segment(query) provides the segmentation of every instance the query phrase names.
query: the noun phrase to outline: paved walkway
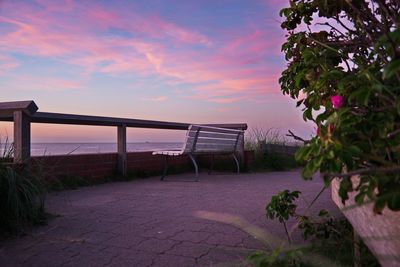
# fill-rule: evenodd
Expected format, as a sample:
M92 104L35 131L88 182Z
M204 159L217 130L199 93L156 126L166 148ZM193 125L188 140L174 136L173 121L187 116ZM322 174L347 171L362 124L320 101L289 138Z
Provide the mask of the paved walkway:
M281 172L277 173L261 173L237 175L225 174L208 175L202 172L199 183L181 181L190 179L191 174L169 176L173 181L160 182L157 177L130 182L110 183L76 190L50 194L47 199L48 211L61 216L50 220L47 226L39 227L25 237L0 243L0 266L44 266L48 267L59 266L209 266L224 264L223 266L235 266L250 253L266 247L255 238L235 226L203 218L210 212L236 215L270 232L279 237L284 238L284 230L278 222L267 220L264 215L265 205L272 195L283 189L301 190L303 194L299 204L302 208L315 196L322 186L321 178L308 182L303 181L298 172ZM326 191L316 205L316 210L322 207L337 211L330 199L330 194ZM298 236L294 238L300 240Z

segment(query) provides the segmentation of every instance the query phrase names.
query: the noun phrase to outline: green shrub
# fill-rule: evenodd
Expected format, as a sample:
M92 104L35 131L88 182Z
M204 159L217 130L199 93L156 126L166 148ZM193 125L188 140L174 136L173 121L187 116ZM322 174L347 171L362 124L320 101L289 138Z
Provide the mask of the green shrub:
M4 141L0 140L0 145L2 152L0 158L0 235L19 234L28 226L34 224L44 223L46 219L46 214L44 208L44 203L46 191L41 176L33 175L26 166L19 164L12 164L13 148L9 143L7 139Z
M296 201L302 192L285 190L273 196L270 201L266 206L266 218L273 220L277 219L284 226L289 244L291 243L291 230L298 228L302 233L303 239L310 241L303 245L298 245L286 246L283 244L272 249L272 251L259 251L250 255L248 260L255 266L265 267L276 266L288 267L303 266L351 266L355 263L354 254L355 242L360 242L358 245L360 249L360 266L379 266L378 262L362 241L353 240L353 229L350 223L345 219L341 218L337 219L332 217L326 210L321 210L316 217L308 214L309 208L320 195L319 193L315 199L306 209L306 214L298 214ZM290 218L295 219L294 226L288 227L287 223Z
M283 18L282 28L287 31L286 41L282 46L287 65L279 80L283 93L298 101L297 106L302 108L304 120L313 123L316 129L315 136L296 154L297 158L306 164L303 173L304 179L311 179L316 172L323 172L327 185L333 177L341 177L340 193L343 204L349 197L349 192L356 190L355 200L359 205L366 201L374 201L374 212L379 213L385 208L400 212L400 31L399 0L378 1L308 0L293 0L288 7L281 10L280 14ZM360 175L360 185L354 188L350 181L351 175Z
M45 218L44 207L44 192L41 187L41 184L27 173L18 171L11 165L1 164L0 169L0 214L1 212L0 228L3 232L14 233L18 232L28 225L42 222Z
M297 205L294 204L294 201L298 198L301 193L300 191L291 192L288 190L284 190L271 198L271 202L266 206L266 217L272 220L276 218L283 224L289 243L291 242L290 234L289 234L286 222L290 217L295 216L296 212Z

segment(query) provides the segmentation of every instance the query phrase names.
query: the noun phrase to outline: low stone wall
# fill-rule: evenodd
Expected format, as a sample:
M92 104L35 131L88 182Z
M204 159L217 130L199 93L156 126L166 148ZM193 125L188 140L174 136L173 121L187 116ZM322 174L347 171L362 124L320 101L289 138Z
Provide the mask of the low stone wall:
M32 166L49 177L79 177L87 179L91 181L100 181L117 174L117 153L105 153L103 154L90 154L68 155L40 156L36 157L32 157ZM156 175L162 173L164 166L164 156L152 155L152 152L132 152L127 154L127 163L128 175L137 176ZM175 156L168 159L170 171L188 170L192 170L192 164L188 156ZM253 158L250 152L246 152L244 162L245 168L250 165ZM209 157L203 157L199 159L200 167L208 168L209 164Z
M71 177L76 176L91 180L100 180L108 176L114 175L115 173L117 161L117 154L110 154L93 154L71 155L64 155L44 156L32 157L32 165L34 169L39 169L39 173L43 174L48 178L60 177L67 176Z

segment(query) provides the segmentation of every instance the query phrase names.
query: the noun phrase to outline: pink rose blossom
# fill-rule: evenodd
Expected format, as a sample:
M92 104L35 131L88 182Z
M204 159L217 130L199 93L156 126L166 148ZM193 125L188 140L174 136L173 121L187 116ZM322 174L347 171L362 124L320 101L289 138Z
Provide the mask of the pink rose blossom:
M331 99L332 104L335 109L339 109L343 107L345 103L345 101L344 97L339 95L334 95L336 96L332 96Z

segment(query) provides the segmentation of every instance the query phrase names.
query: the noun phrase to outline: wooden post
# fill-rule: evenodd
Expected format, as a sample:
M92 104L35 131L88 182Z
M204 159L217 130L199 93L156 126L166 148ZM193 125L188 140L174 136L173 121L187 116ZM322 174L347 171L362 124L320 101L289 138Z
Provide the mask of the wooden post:
M31 136L30 118L27 114L20 110L13 112L14 128L14 163L24 163L29 165L30 163Z
M124 176L128 175L127 174L127 151L126 146L127 148L126 139L126 125L120 125L122 126L118 126L117 137L118 138L117 143L118 160L117 165L117 169L118 173Z
M245 163L244 154L245 139L244 138L244 131L243 133L240 137L240 150L239 155L241 162L241 164L244 164Z
M30 165L31 134L31 129L30 125L31 121L31 116L37 112L38 108L34 102L35 101L30 100L28 101L0 102L0 116L8 119L12 118L14 125L14 163Z

